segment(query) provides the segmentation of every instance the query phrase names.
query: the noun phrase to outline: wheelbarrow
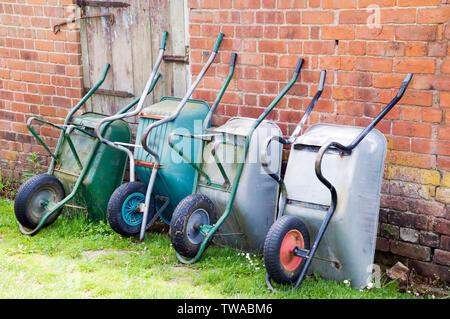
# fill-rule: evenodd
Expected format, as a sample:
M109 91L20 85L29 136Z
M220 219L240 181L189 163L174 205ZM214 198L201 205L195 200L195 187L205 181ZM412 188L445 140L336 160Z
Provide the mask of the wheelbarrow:
M314 124L303 135L293 141L286 169L285 180L279 180L283 185L283 195L280 200L278 219L271 227L265 240L264 249L264 262L266 269L266 284L273 291L272 281L281 284L294 284L294 288L301 286L310 265L322 278L340 281L350 280L352 286L364 287L371 281L377 232L380 201L380 194L387 144L384 134L373 128L387 114L402 97L412 77L409 72L404 79L398 93L366 128L327 124Z
M175 209L170 225L170 238L179 261L186 264L194 263L198 260L214 236L214 242L219 245L226 245L237 249L251 251L262 251L265 235L274 220L275 202L278 192L278 184L271 178L262 172L258 154L262 143L268 135L281 135L281 130L274 122L265 120L269 113L295 83L303 63L303 59L299 59L291 80L257 119L240 117L234 117L220 127L205 129L205 134L192 136L173 133L169 139L169 145L182 156L182 152L174 144L175 139L191 138L202 141L203 161L198 165L184 158L198 173L192 194L183 199ZM270 167L278 172L281 170L281 147L277 146L272 150L273 160ZM256 197L255 190L256 186L258 190ZM212 107L210 114L214 111Z
M38 233L40 229L53 223L61 213L64 206L85 211L90 219L96 221L106 219L107 198L122 181L125 170L125 164L126 158L119 152L102 146L94 134L94 128L106 115L91 112L87 112L79 116L73 116L96 91L104 81L111 66L107 63L101 80L93 87L67 115L63 124L57 124L34 117L30 117L27 122L28 129L52 158L47 173L34 176L22 184L15 199L14 208L15 216L19 223L19 229L22 234L33 236ZM61 131L54 153L50 148L36 132L32 126L34 121L59 129ZM103 127L103 133L111 140L123 142L128 142L131 138L131 132L127 123L122 121ZM118 113L124 113L138 102L137 98ZM159 78L159 73L149 87L147 94L151 92ZM30 232L24 228L32 229Z
M220 33L210 57L197 77L188 90L183 98L164 97L157 103L144 108L140 111L136 139L142 143L134 145L134 154L129 151L130 164L135 163L129 170L135 170L140 181L133 180L120 186L112 195L108 204L108 221L112 228L118 233L124 236L132 236L139 233L139 240L143 240L146 230L159 218L166 223L170 223L173 210L180 200L191 193L194 182L195 170L189 165L181 161L179 157L168 147L167 136L173 132L182 132L188 134L202 133L202 127L209 127L210 120L207 116L210 108L205 101L190 99L193 92L213 62L216 56L223 37L223 33ZM183 144L183 149L192 161L199 161L200 151L200 143ZM232 77L236 58L236 54L232 54L230 72L214 104L219 103Z

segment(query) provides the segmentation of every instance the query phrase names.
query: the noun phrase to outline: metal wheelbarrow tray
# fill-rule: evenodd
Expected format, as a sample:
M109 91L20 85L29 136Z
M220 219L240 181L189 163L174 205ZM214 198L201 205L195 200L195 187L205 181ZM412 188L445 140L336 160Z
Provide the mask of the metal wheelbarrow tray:
M273 289L271 280L281 284L295 283L294 288L301 284L309 268L325 278L341 281L349 278L353 286L365 287L371 279L376 240L380 202L380 194L387 143L383 134L373 128L402 97L413 74L408 74L402 82L402 86L397 95L366 128L327 124L315 124L293 142L286 170L283 191L279 206L279 217L268 232L264 249L264 260L266 268L266 282L269 288Z

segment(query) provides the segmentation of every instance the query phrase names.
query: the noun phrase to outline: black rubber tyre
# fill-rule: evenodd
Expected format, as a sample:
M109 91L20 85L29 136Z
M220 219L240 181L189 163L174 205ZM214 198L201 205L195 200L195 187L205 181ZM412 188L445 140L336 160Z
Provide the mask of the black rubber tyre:
M109 200L107 210L107 220L112 229L119 234L126 237L133 236L140 233L141 226L142 222L143 212L136 212L136 205L145 201L145 196L147 187L144 183L138 182L129 182L124 184L123 184L114 191ZM151 195L150 204L149 202L150 207L147 219L147 229L150 225L150 222L155 213L155 201L153 195Z
M49 201L56 203L65 198L65 192L62 184L55 176L48 174L41 174L32 177L22 184L16 196L14 204L14 210L16 218L21 225L27 228L34 229L39 223L44 215L49 211L42 205L44 201ZM43 226L47 226L53 223L61 213L63 206L58 211L49 216Z
M172 244L177 253L184 257L189 258L195 257L200 248L204 236L200 232L194 225L196 221L201 221L201 224L205 224L214 225L217 221L217 216L214 204L208 197L202 194L191 194L185 198L178 204L173 213L170 225L170 231L169 231ZM208 244L210 244L212 239L209 239Z
M296 281L305 263L306 259L301 260L299 257L295 257L292 253L292 247L297 246L292 243L303 243L298 245L301 248L310 250L310 240L309 233L305 224L298 217L292 216L283 216L273 224L269 230L264 243L264 263L268 274L273 281L279 284L290 284ZM286 237L288 242L283 242Z

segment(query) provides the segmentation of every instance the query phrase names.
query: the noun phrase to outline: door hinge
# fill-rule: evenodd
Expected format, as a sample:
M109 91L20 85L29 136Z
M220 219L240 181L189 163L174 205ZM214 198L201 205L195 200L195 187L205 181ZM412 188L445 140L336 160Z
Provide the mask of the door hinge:
M189 62L189 48L187 45L185 48L185 55L164 55L163 58L164 61L175 62L185 63L188 64Z
M94 7L116 7L114 8L126 7L130 6L130 4L125 2L113 1L99 1L81 0L77 0L76 3L79 7L83 7L87 6Z
M101 14L99 15L83 15L79 17L69 20L56 24L53 27L53 31L56 35L58 33L63 25L68 25L66 24L74 23L78 20L96 18L105 17L109 18L108 19L109 26L110 25L114 24L114 15L110 14Z

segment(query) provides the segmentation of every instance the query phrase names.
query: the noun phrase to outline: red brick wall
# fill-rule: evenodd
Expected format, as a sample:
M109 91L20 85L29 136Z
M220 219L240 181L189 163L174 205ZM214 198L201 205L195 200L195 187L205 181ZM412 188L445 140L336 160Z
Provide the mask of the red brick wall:
M219 31L226 34L218 58L194 96L212 102L227 73L230 54L234 51L239 53L235 75L214 120L217 125L234 115L257 117L287 82L299 57L307 59L298 82L270 115L270 119L277 121L285 134L290 134L315 92L321 68L328 70L326 88L308 124L323 122L365 126L396 92L406 71L414 72L415 76L402 100L377 127L389 140L382 194L378 255L383 257L396 256L425 274L435 273L449 281L450 251L450 66L448 41L450 37L450 5L441 0L188 0L191 72L195 76L207 58ZM56 36L50 28L67 17L66 7L74 0L3 0L0 4L0 161L1 172L13 172L19 176L25 159L31 151L45 152L36 143L26 128L26 119L33 115L59 123L81 96L82 76L79 31L63 28ZM52 146L56 143L57 132L43 128L42 134ZM378 13L380 28L370 28L366 23ZM378 10L366 11L369 5L378 5Z
M0 143L1 151L0 158L2 171L11 171L19 176L25 160L31 152L38 152L45 154L42 147L38 146L26 127L26 119L31 116L36 116L59 124L70 108L76 104L81 95L82 74L81 61L81 48L79 40L79 31L64 28L55 35L52 30L53 25L65 20L70 14L66 7L74 1L62 0L2 0L0 4ZM41 135L46 137L45 141L51 145L56 145L56 138L59 132L43 125Z
M226 75L231 52L238 52L236 72L215 118L215 124L220 124L232 116L258 116L288 81L299 57L304 57L306 61L297 84L273 111L269 117L278 123L286 135L291 133L316 90L321 68L328 70L325 90L310 118L309 124L321 122L366 126L395 94L406 72L414 72L414 78L402 100L377 127L388 138L388 150L382 192L378 246L378 255L384 257L394 255L424 274L436 273L449 281L450 250L450 65L448 41L450 37L450 5L440 0L227 0L190 0L189 29L191 53L191 72L196 75L205 61L219 31L225 34L218 61L210 70L194 96L212 102ZM371 28L367 21L379 21L379 27ZM376 9L366 10L371 4ZM379 20L372 19L376 13Z

